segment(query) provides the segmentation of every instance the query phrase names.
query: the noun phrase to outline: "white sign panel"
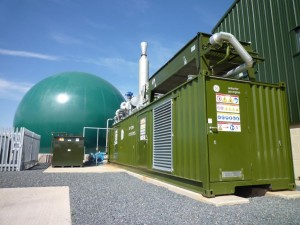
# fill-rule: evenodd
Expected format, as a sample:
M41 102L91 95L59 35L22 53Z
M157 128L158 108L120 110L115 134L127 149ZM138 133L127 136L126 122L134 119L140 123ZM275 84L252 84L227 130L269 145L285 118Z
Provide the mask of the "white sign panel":
M240 103L239 99L240 100L238 95L224 94L220 93L216 93L216 101L217 119L217 123L218 131L231 132L241 132L241 128L240 107L239 103Z

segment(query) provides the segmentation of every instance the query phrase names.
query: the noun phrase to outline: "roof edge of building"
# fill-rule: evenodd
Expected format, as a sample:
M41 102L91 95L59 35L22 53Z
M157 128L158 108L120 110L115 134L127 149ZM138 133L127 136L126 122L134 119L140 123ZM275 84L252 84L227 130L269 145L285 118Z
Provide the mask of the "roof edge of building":
M217 28L227 16L230 12L236 5L240 0L235 0L229 8L224 14L221 18L213 28L211 31L211 33L214 33Z

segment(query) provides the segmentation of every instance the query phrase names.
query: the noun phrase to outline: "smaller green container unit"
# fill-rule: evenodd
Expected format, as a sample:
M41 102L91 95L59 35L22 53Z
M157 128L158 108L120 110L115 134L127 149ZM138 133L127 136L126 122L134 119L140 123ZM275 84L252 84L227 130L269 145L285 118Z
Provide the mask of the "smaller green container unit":
M260 83L255 81L255 68L248 69L243 75L242 79L226 78L220 76L244 63L241 58L229 43L224 42L222 46L217 48L208 43L211 35L200 33L149 79L149 104L115 124L110 132L109 147L109 158L110 162L121 164L171 183L196 191L208 197L235 193L237 187L265 185L271 190L295 189L287 105L286 88L283 83L275 84ZM249 43L241 43L257 64L261 59L252 50Z
M53 167L76 166L80 166L80 168L83 164L84 154L84 138L81 136L54 136L52 140L52 153L53 151L52 165Z

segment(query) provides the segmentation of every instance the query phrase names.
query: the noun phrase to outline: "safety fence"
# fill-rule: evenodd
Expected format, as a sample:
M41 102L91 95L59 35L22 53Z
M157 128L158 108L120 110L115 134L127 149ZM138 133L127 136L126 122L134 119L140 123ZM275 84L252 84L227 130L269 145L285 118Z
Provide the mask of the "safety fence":
M40 135L37 134L23 127L21 128L15 128L17 129L9 128L0 128L0 171L18 171L31 168L38 163L38 157L40 146Z

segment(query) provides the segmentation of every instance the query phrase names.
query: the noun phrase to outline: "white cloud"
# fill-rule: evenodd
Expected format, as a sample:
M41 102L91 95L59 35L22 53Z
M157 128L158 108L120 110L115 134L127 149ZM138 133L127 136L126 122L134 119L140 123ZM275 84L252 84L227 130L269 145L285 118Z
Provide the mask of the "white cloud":
M104 57L85 59L71 59L79 62L83 62L93 64L106 69L112 72L115 76L122 77L126 76L130 79L138 79L139 66L138 57L136 61L130 61L125 59L121 57ZM149 70L149 77L155 72L169 60L170 60L180 48L183 45L180 43L169 43L168 41L168 46L164 46L158 41L154 39L150 40L149 38L148 44L148 48Z
M101 23L99 23L90 19L91 18L86 18L85 20L87 25L93 28L104 30L114 30L116 29L112 26L107 24Z
M89 63L105 67L114 72L115 74L120 75L125 75L131 78L133 78L137 77L138 71L138 62L134 62L128 61L122 58L116 57L112 58L106 57L108 58L102 57L101 57L97 59L88 59L84 61L87 63Z
M24 95L33 85L33 84L22 82L18 83L10 81L0 78L0 98L4 99L13 100L21 100L21 99Z
M72 37L68 35L60 33L56 33L51 35L52 39L61 44L68 45L75 45L73 44L78 45L78 44L80 45L84 44L80 39Z
M14 50L0 49L0 55L6 55L20 57L34 58L46 60L55 61L61 60L61 58L56 56L49 55L37 53L25 51L18 51Z
M148 44L148 56L150 68L150 75L155 72L170 60L180 49L183 45L180 43L175 43L165 42L169 45L168 46L164 46L161 42L153 39L149 39Z

